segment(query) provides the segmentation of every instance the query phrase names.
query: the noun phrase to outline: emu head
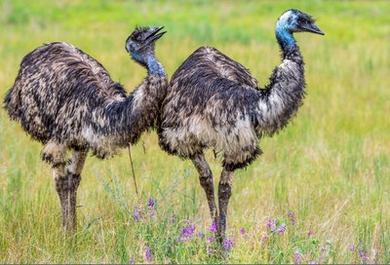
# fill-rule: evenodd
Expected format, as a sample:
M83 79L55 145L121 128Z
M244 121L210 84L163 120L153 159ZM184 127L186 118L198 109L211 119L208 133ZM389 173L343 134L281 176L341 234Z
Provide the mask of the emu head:
M154 51L155 41L162 37L167 31L160 32L164 27L137 27L131 34L126 41L125 47L127 51L131 55L132 59L144 66L146 66L148 58L151 56L154 56Z
M278 30L286 30L291 33L298 32L309 32L317 34L324 35L324 34L315 24L315 20L309 15L303 12L296 9L290 9L283 13L279 18L276 24L277 31Z

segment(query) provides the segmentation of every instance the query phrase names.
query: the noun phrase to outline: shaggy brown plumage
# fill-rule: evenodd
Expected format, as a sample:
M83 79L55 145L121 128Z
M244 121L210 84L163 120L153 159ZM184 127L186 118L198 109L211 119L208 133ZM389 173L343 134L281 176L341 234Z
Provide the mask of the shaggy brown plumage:
M162 66L154 57L154 42L164 33L158 33L162 28L137 28L126 41L126 48L133 58L148 70L148 74L143 83L128 96L122 86L111 79L109 74L103 66L93 58L70 44L59 42L52 43L41 46L25 56L21 62L20 69L14 84L6 96L4 103L11 118L19 122L27 133L45 145L42 154L43 159L52 164L55 174L56 187L59 194L63 212L63 224L68 228L75 229L75 211L76 191L80 180L80 176L87 152L91 150L94 155L103 158L114 155L118 148L125 147L130 143L135 143L143 132L154 125L163 99L166 95L167 79ZM73 150L73 155L69 162L66 157L66 150Z
M257 145L260 138L264 135L272 135L284 127L302 104L305 92L304 65L301 54L292 33L299 31L307 31L322 33L315 25L311 17L297 10L289 10L280 17L276 26L276 36L282 51L282 64L277 67L271 76L269 85L264 89L259 88L256 80L245 67L214 48L208 47L201 47L187 58L174 74L170 82L167 96L164 100L158 128L160 146L169 153L192 160L200 175L200 182L206 193L212 218L217 220L219 231L223 239L226 223L226 214L228 201L231 194L231 183L234 169L245 167L251 163L261 152ZM209 147L223 156L223 169L219 186L219 220L214 200L212 174L202 152Z

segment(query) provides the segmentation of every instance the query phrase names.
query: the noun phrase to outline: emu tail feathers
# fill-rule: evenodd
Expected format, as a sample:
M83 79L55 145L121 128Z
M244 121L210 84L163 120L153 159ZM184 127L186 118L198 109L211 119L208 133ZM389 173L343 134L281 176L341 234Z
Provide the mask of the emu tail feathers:
M7 92L3 101L3 108L7 111L10 118L14 120L18 120L20 116L20 112L19 107L18 109L19 104L17 104L16 99L14 93L14 87L12 87Z

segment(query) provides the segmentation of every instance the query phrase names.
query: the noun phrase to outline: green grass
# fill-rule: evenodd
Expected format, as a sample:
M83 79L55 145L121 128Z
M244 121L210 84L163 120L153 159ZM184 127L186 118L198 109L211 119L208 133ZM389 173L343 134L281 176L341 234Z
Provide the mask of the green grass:
M385 1L276 1L124 1L0 1L0 95L4 95L16 76L21 59L25 54L44 42L59 40L71 42L96 58L110 71L114 80L119 80L130 90L142 81L145 71L129 60L124 48L124 41L135 25L165 25L168 33L157 45L158 55L170 75L193 50L202 45L213 45L246 65L263 85L274 67L280 61L278 47L273 34L275 20L284 10L293 7L304 10L318 18L318 25L327 35L298 34L297 38L306 62L307 94L304 105L290 126L272 138L264 138L261 143L264 154L248 168L235 174L229 213L228 236L234 239L234 247L225 261L210 253L214 248L208 242L210 220L205 197L194 168L190 162L169 156L159 149L155 132L145 134L133 152L141 196L135 196L126 152L107 161L88 158L78 194L78 234L68 239L61 233L59 204L49 167L39 160L41 146L27 137L18 124L9 121L4 109L0 111L0 263L63 263L127 263L132 258L143 263L146 247L151 247L153 262L190 263L292 263L296 251L302 253L304 264L312 261L323 263L364 263L359 254L366 253L369 262L390 263L390 85L389 68L390 4ZM185 243L178 241L181 230L189 222L195 224L197 232L205 233L206 239L196 237ZM288 225L284 235L273 234L265 227L270 217ZM207 154L217 181L221 163ZM155 212L145 206L150 195L158 200ZM132 218L135 207L142 212L143 218L138 223ZM288 216L290 210L296 215L296 224L292 223ZM245 236L239 233L241 226L247 230Z

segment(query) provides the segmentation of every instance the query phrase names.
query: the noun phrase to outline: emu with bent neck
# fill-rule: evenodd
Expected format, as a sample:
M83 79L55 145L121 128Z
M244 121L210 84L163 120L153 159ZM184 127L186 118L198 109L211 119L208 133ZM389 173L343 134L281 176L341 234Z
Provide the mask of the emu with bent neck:
M259 107L263 116L261 119L263 125L260 131L263 131L269 135L273 134L286 126L289 120L294 116L301 105L305 94L304 65L303 59L293 34L284 25L277 25L275 32L276 37L282 52L282 63L274 69L262 98L259 103Z
M161 63L154 56L148 56L145 61L137 61L147 69L147 75L142 83L132 92L130 96L123 100L109 103L104 112L104 115L109 122L109 126L101 127L100 130L105 132L108 135L115 135L118 139L118 145L123 146L127 145L129 143L135 143L146 129L154 126L162 101L165 97L168 84L167 76Z
M161 77L162 77L166 76L165 71L161 63L153 56L149 56L147 59L147 67L148 73L149 75L153 75Z

